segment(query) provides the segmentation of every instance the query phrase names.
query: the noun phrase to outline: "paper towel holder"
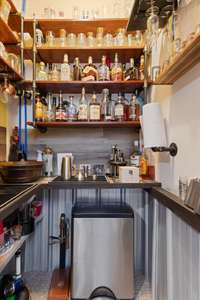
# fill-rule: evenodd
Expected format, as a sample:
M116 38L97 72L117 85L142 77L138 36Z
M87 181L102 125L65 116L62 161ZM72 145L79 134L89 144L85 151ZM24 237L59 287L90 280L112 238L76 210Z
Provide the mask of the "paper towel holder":
M176 156L178 152L178 148L176 144L177 143L171 143L169 147L153 147L151 148L153 152L169 152L172 157Z

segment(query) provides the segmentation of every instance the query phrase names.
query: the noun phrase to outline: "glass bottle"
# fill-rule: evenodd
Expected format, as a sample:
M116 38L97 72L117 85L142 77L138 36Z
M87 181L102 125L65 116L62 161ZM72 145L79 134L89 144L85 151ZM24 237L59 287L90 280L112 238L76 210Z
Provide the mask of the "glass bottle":
M59 37L60 45L61 47L65 47L66 45L66 30L64 29L60 29L59 32Z
M88 121L88 102L85 96L85 89L84 87L82 88L81 97L79 103L78 118L79 121Z
M102 56L102 62L98 69L98 80L101 81L109 81L110 79L110 70L106 63L106 56Z
M117 101L115 105L115 120L118 121L123 121L124 119L124 105L123 103L121 94L119 92Z
M139 141L137 140L135 140L134 143L134 150L132 154L130 156L130 165L132 165L139 168L140 166L140 161L141 153L139 145Z
M140 176L147 176L148 174L148 161L144 148L144 146L142 146L142 154L140 158Z
M138 75L138 69L135 67L134 58L130 58L130 67L126 70L125 75L124 81L125 79L125 81L132 80L138 80L139 76Z
M121 93L122 98L122 102L124 106L124 121L128 121L129 119L129 109L130 103L128 99L126 98L124 93ZM120 97L120 92L119 95Z
M97 98L95 92L94 92L92 96L92 99L89 106L89 120L92 121L100 121L100 105L97 101Z
M52 111L53 115L53 119L55 122L56 118L56 113L57 101L57 97L54 96L53 99Z
M136 120L136 104L137 106L136 102L136 98L135 94L133 94L131 100L129 108L129 120L134 121Z
M59 122L66 121L66 112L65 108L63 104L63 99L62 92L60 92L59 97L58 106L56 108L56 121L61 121Z
M46 122L47 120L47 111L48 109L46 99L43 95L43 97L41 97L41 101L43 106L42 105L43 114L43 118L42 116L43 122Z
M82 68L80 64L79 59L80 58L76 57L74 62L73 71L73 80L78 81L80 81L82 78Z
M51 93L48 93L47 98L47 121L49 122L54 121L54 115L55 117L53 107L52 97Z
M71 79L71 73L70 66L68 62L68 56L66 53L64 56L64 60L62 64L61 65L61 80L64 81L70 81Z
M140 80L144 80L144 55L141 55L140 60L139 74L139 78Z
M76 121L77 121L77 108L75 104L73 102L74 98L75 97L71 96L69 98L70 101L67 109L67 121L71 122Z
M60 73L58 69L57 68L57 64L54 64L53 66L52 75L52 79L50 80L55 81L59 81L60 79Z
M45 63L44 62L40 62L39 66L38 77L37 75L39 81L40 80L48 80L47 71L46 73L45 67Z
M118 59L118 55L119 54L115 53L115 60L113 65L111 69L111 80L114 81L121 81L122 79L122 68L120 63L119 65Z
M97 80L98 74L96 66L93 63L93 61L92 56L89 56L88 59L88 64L84 66L83 71L83 76L82 80L87 81L93 81Z
M87 43L89 47L94 47L95 45L95 40L93 32L88 32L87 35Z
M52 69L52 64L51 62L48 66L48 80L52 81L50 80L52 80L52 75L53 67Z
M101 105L101 120L104 121L111 121L112 119L112 112L111 105L110 101L111 103L109 96L109 90L107 89L103 89L103 99Z
M103 46L103 42L104 28L102 27L97 27L96 40L97 47L99 47Z
M37 94L35 98L35 120L36 122L40 122L43 121L43 104L41 100L41 98L39 94Z

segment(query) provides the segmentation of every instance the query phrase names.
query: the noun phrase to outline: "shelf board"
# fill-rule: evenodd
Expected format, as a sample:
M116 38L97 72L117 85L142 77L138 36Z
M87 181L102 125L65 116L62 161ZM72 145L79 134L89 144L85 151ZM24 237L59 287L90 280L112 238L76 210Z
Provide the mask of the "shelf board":
M90 81L86 82L82 81L38 81L40 80L36 81L37 88L43 92L51 92L56 93L60 91L64 93L78 93L78 95L81 91L82 87L85 87L86 91L86 93L91 93L94 91L98 93L102 93L102 89L107 88L109 89L111 93L116 93L120 92L133 93L136 88L143 87L144 83L145 82L140 80L126 81ZM32 81L25 81L21 83L24 88L31 88L32 86Z
M25 235L27 236L23 236L19 239L21 240L16 240L14 243L14 244L10 250L4 254L5 255L0 256L0 273L1 273L11 260L17 251L19 249L23 246L24 242L29 238L29 235Z
M7 44L15 44L19 43L19 39L14 33L9 25L0 17L0 41Z
M17 13L18 12L16 6L13 2L12 0L7 0L8 4L9 3L11 7L11 13Z
M118 28L127 26L128 20L127 18L119 18L115 19L103 19L87 20L83 20L61 19L37 19L38 24L39 28L43 31L44 35L48 30L53 30L57 37L58 35L59 37L59 31L61 28L66 30L68 33L72 32L78 34L76 33L85 32L83 33L92 32L96 32L96 28L99 27L104 27L105 31L106 32L115 33ZM32 36L33 34L33 19L26 19L25 18L24 23L25 32L29 32Z
M9 74L11 79L14 80L19 81L17 80L22 80L23 78L15 69L11 67L7 61L2 57L0 55L0 68L1 72L6 73L8 73Z
M194 66L199 62L200 62L200 35L199 33L192 41L188 43L184 49L179 53L171 63L158 77L154 84L172 84L186 73Z
M98 122L80 122L76 121L78 122L36 122L35 124L32 122L27 122L28 125L37 128L78 128L82 127L95 128L134 128L139 129L140 127L140 122L138 121L125 121L119 122L115 121L105 122L104 121Z

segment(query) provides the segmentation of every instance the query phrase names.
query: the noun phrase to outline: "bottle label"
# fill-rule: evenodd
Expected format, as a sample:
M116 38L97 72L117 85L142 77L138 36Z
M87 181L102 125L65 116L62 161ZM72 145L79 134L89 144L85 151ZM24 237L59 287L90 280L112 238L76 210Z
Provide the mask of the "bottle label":
M116 105L115 110L115 116L118 117L122 117L124 114L124 110L123 105Z
M83 104L81 106L80 104L78 116L78 120L87 120L88 118L88 106Z
M66 119L66 115L64 111L57 111L56 114L56 120L60 121L64 121Z
M93 121L91 120L95 121L99 121L100 119L100 106L98 105L90 105L90 120Z

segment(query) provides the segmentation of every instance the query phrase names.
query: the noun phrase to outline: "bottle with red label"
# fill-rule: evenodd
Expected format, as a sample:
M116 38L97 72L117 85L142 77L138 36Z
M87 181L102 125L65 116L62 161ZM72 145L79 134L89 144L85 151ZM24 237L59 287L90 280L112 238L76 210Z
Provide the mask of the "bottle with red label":
M123 72L122 67L118 60L118 55L119 54L115 53L115 58L113 66L112 64L111 73L111 80L114 81L121 81L123 77Z
M56 121L60 122L65 121L66 121L66 110L64 105L63 104L63 98L62 93L61 91L59 95L59 99L58 106L56 108Z

